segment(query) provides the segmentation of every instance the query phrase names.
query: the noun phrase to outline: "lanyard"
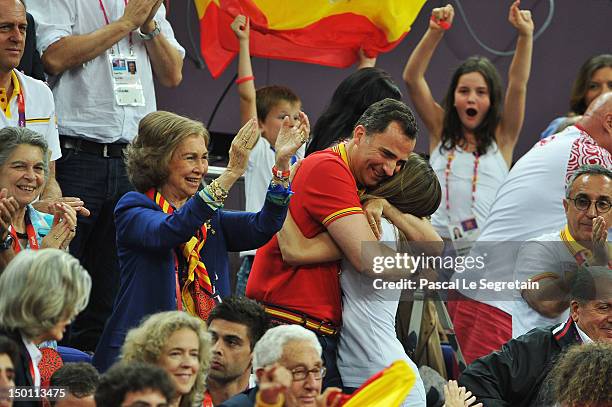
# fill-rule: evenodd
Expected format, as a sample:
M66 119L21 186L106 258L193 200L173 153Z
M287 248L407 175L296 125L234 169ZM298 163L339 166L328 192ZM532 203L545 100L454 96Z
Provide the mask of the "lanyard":
M28 237L28 241L30 249L34 250L38 250L39 246L35 230L31 222L29 214L29 208L27 208L25 216L26 232ZM10 229L10 233L13 239L13 247L15 254L21 251L21 248L15 228L11 225Z
M447 163L445 170L445 190L446 198L445 196L446 210L450 220L450 211L449 188L449 178L451 170L451 164L455 157L455 149L451 149L449 153ZM474 164L472 180L471 191L471 208L473 211L475 200L475 196L477 185L478 176L479 156L478 152L474 152Z
M26 127L25 103L25 97L23 93L23 89L21 87L20 90L17 96L18 114L18 126L21 127Z
M106 25L110 25L110 21L104 5L102 0L99 0L99 4L103 14ZM130 32L129 35L129 41L130 55L133 55L133 49L132 32ZM119 46L117 42L117 46L118 54L120 54ZM124 0L124 4L127 8L127 0ZM112 52L112 46L111 48L111 54Z

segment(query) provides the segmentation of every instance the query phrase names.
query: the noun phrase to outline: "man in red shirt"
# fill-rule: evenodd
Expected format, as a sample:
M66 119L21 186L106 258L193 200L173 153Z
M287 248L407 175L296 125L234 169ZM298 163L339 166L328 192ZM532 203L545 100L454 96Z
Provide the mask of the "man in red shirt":
M390 253L390 249L385 247L362 253L362 243L377 241L360 204L359 190L374 187L399 171L416 144L417 127L413 113L403 102L392 99L385 99L370 106L356 123L351 140L332 148L312 154L304 160L293 181L292 188L295 193L291 200L289 208L291 215L305 237L310 238L327 230L344 255L358 271L372 274L372 256ZM314 331L318 336L323 348L323 358L328 371L323 386L342 386L336 366L336 341L341 323L341 296L338 276L341 266L337 261L310 265L292 266L283 262L276 235L270 242L258 250L247 285L246 295L263 303L269 316L282 323L296 323Z

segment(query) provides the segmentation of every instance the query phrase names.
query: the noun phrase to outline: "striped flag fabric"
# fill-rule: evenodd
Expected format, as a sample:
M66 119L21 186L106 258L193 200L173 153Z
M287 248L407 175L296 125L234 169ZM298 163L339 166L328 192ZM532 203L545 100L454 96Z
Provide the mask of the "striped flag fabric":
M287 60L344 68L357 62L359 48L363 48L366 55L372 57L391 50L398 45L408 32L426 0L199 0L194 0L200 22L201 52L213 77L219 77L238 52L238 42L229 26L237 14L245 14L250 20L250 38L251 56Z

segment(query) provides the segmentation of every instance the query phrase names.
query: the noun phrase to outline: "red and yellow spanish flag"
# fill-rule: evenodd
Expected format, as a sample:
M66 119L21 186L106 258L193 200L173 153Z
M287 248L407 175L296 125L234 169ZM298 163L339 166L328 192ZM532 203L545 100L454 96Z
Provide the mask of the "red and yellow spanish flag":
M267 58L289 60L345 68L356 62L359 48L363 48L368 57L392 50L405 36L426 0L194 0L198 11L201 35L201 50L210 72L215 78L220 75L238 52L238 42L229 26L236 15L243 14L250 18L251 55Z

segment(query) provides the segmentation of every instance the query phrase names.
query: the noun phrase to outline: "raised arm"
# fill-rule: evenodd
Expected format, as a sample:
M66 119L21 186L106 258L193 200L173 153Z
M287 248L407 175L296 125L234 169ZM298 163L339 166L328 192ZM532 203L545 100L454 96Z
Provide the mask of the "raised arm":
M359 58L357 68L357 70L364 68L371 67L375 67L377 59L376 55L372 57L366 55L365 51L361 48L360 47L358 54Z
M254 83L254 79L246 79L253 77L253 73L250 56L250 23L248 18L243 15L238 15L231 24L231 27L239 41L238 77L237 81L237 85L239 97L240 109L240 114L241 124L246 123L250 118L257 117L256 102L256 91Z
M288 213L282 228L277 234L277 238L283 261L291 265L298 265L320 263L335 261L342 259L342 253L328 233L324 232L319 234L312 238L306 238L301 231L293 219L290 213Z
M442 38L445 30L452 22L454 15L454 11L452 5L447 5L444 7L432 9L432 18L429 23L429 28L410 56L403 71L403 78L406 84L411 100L414 104L418 114L424 122L429 132L430 153L440 141L442 129L444 112L441 106L435 102L430 89L425 79L425 74L434 52Z
M521 131L524 119L527 85L530 73L532 56L533 34L534 26L530 11L519 9L520 1L516 0L510 8L508 20L516 28L518 35L516 50L508 73L508 85L505 96L504 107L500 124L496 134L496 141L507 163L511 166L513 151Z

